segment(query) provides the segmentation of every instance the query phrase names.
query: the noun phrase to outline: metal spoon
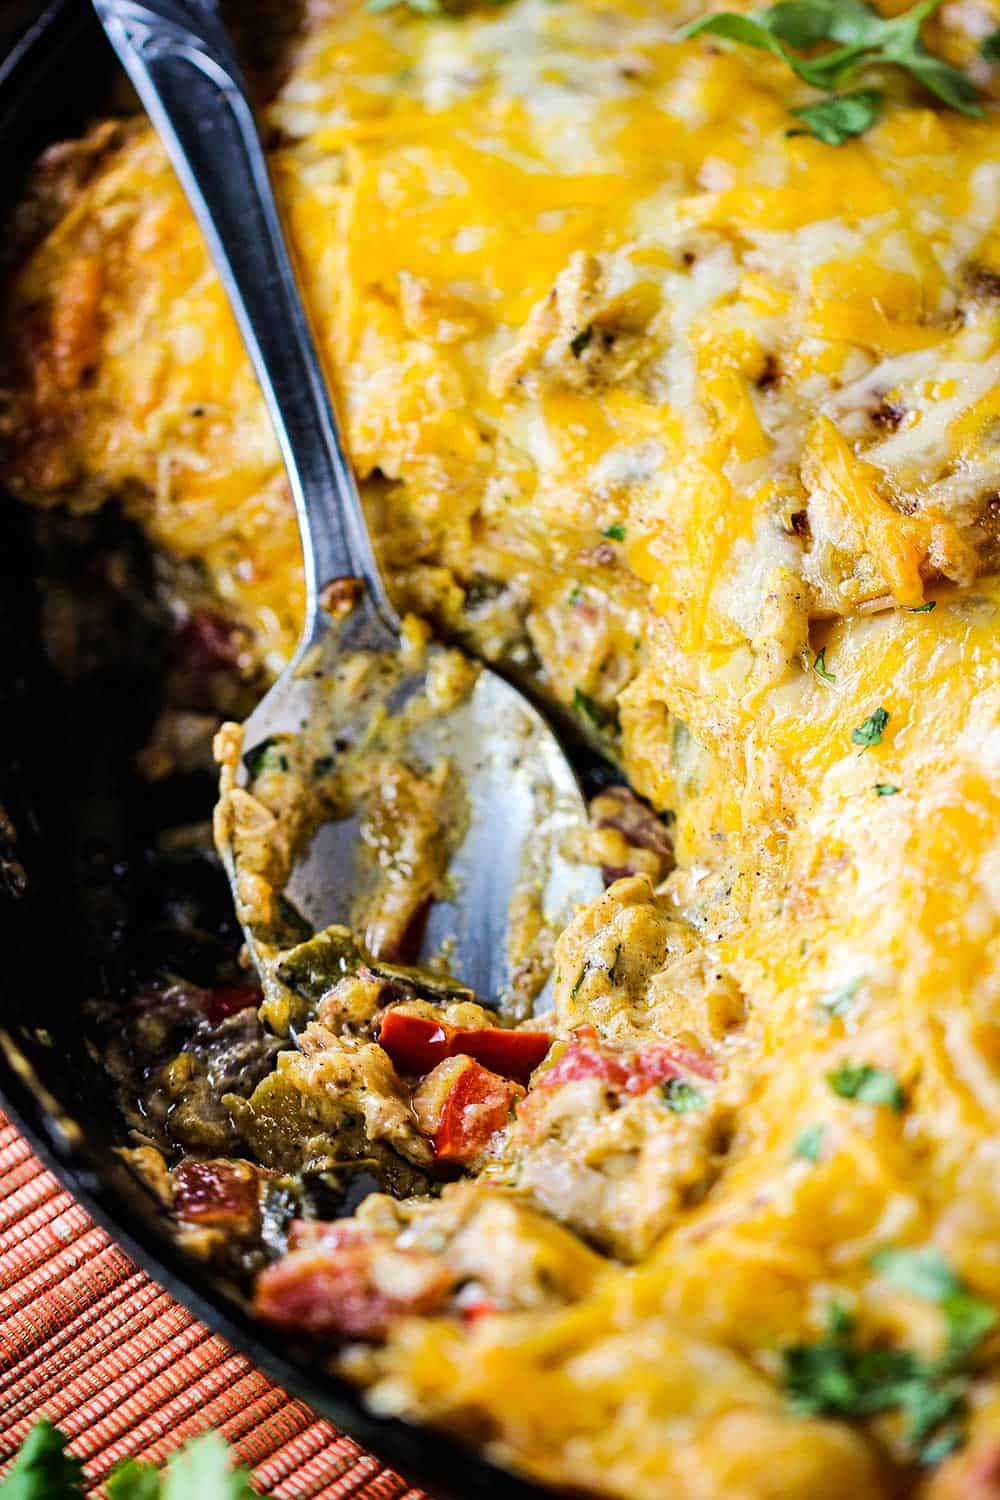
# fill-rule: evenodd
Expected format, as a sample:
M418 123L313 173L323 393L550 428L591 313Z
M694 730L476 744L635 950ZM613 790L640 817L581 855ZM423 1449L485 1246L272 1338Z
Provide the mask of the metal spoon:
M94 0L98 15L156 128L201 226L265 396L286 468L300 528L306 589L306 621L295 656L245 724L244 745L251 749L277 734L300 731L314 721L339 665L352 653L373 653L389 664L389 711L424 688L425 667L415 670L400 653L399 624L378 572L355 482L341 443L324 376L298 290L247 93L214 0ZM586 809L574 774L542 717L513 686L484 667L470 695L444 715L408 733L399 753L422 766L442 754L462 773L467 809L463 838L451 857L449 899L433 903L419 955L448 951L452 973L489 1002L512 984L506 939L511 903L526 878L536 880L546 921L558 925L602 887L597 870L563 858L564 836L585 825ZM295 867L284 893L316 929L349 920L361 874L357 858L358 820L355 816L323 825ZM359 580L355 607L339 621L320 605L330 582L343 579ZM252 950L260 936L248 926Z

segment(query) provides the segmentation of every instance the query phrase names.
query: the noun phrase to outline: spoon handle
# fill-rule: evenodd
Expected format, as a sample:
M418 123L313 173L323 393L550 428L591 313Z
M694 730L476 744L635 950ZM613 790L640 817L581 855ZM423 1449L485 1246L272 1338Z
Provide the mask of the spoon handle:
M355 482L341 442L327 386L294 273L245 83L213 0L93 0L98 15L166 149L203 232L261 386L282 453L296 509L303 551L307 607L303 647L324 627L318 599L326 582L342 576L362 577L379 615L393 628L397 621L377 568Z

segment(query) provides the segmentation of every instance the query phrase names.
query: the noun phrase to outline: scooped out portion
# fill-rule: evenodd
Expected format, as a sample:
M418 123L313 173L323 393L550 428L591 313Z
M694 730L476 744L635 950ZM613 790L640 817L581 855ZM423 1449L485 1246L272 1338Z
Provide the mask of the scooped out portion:
M135 1166L193 1254L205 1255L273 1329L361 1385L372 1408L457 1433L509 1468L565 1490L629 1500L987 1500L996 1493L1000 1429L1000 1175L1000 755L997 417L1000 413L1000 136L994 0L926 7L783 6L679 40L700 9L686 0L511 0L503 6L312 6L267 114L274 168L382 567L397 607L518 677L611 763L568 856L602 871L605 891L551 928L528 881L512 932L507 992L471 994L441 950L412 962L424 911L445 900L463 805L450 768L368 742L369 757L222 738L221 844L239 850L239 905L263 962L191 943L116 1009L104 1048ZM36 235L11 282L7 478L26 500L80 528L113 498L158 550L157 596L172 622L168 701L142 760L149 776L191 775L285 661L302 614L297 542L280 460L233 323L159 146L143 124L104 126L44 160L29 216ZM361 909L307 922L285 890L294 854L333 812L359 817L372 868ZM57 591L48 628L69 671L85 651ZM833 47L851 47L860 71L821 88Z

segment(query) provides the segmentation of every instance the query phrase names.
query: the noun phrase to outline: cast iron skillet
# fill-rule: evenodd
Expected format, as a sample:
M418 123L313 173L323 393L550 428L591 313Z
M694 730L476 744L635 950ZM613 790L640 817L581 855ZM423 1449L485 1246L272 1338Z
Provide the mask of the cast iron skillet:
M160 1212L113 1152L123 1141L107 1080L88 1049L82 1017L85 1000L118 992L127 981L132 943L154 924L158 894L143 853L157 829L208 815L213 790L205 777L151 786L138 782L129 765L156 712L163 651L154 616L120 621L121 650L84 659L72 686L57 677L40 649L37 571L52 564L38 553L32 517L0 494L0 806L10 818L0 817L0 1102L60 1179L148 1274L268 1373L408 1477L456 1500L542 1500L550 1492L502 1473L460 1443L394 1420L371 1416L354 1387L328 1376L309 1360L307 1351L255 1321L222 1282L173 1246ZM59 0L40 14L39 0L6 0L0 31L0 207L6 222L29 164L50 142L76 134L101 110L115 65L86 0ZM113 517L89 523L97 573L103 542L118 524ZM134 575L153 599L147 560L136 547ZM62 560L71 573L88 569L86 548Z

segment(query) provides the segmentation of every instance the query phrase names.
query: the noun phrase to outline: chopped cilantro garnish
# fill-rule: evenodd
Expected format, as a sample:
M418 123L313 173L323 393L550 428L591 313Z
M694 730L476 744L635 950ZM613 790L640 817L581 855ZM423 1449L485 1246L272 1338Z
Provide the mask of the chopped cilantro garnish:
M839 986L820 997L817 1002L818 1006L830 1016L842 1017L847 1013L864 981L864 976L858 976L843 985Z
M825 646L816 655L813 664L813 669L818 676L825 681L832 683L836 681L836 675L827 669L825 657Z
M864 748L877 746L881 742L885 728L889 719L889 712L881 706L852 731L851 738L853 743Z
M83 1495L82 1461L71 1457L65 1453L66 1438L48 1419L43 1418L34 1425L23 1442L14 1464L0 1487L0 1494L13 1500L68 1500Z
M945 104L967 114L982 115L974 82L963 72L927 51L920 37L921 26L943 0L922 0L896 17L885 17L865 0L780 0L750 15L721 11L699 18L678 32L679 40L706 33L770 53L784 62L804 82L826 93L828 97L795 112L811 132L827 144L838 145L866 130L878 116L882 101L875 89L861 89L844 95L834 92L869 68L899 67ZM818 53L815 49L826 43L833 44Z
M794 1144L793 1153L794 1157L813 1163L819 1162L822 1151L827 1127L821 1123L816 1123L803 1129L798 1135Z
M605 730L614 725L616 718L614 711L607 709L595 699L578 686L574 689L573 700L573 708L588 719L597 730Z
M209 1432L198 1436L171 1455L163 1472L152 1464L129 1459L116 1465L106 1479L107 1500L252 1500L256 1494L246 1469L232 1467L230 1450L220 1434ZM85 1489L82 1462L65 1454L65 1436L49 1421L43 1418L29 1432L8 1475L0 1485L2 1500L83 1500Z
M935 1303L941 1308L948 1332L948 1352L953 1359L965 1357L997 1325L998 1315L994 1305L970 1292L937 1248L929 1246L924 1248L887 1247L873 1255L871 1264L880 1276L907 1293Z
M979 49L980 55L984 60L991 62L1000 61L1000 30L996 30L988 35L981 41Z
M244 753L242 759L249 776L253 779L268 771L288 771L288 759L281 749L281 742L278 737L273 736L264 740Z
M937 600L930 600L919 606L910 608L907 612L916 613L927 613L931 612L935 609Z
M844 1063L826 1075L829 1085L838 1096L861 1103L887 1107L899 1112L904 1108L905 1098L903 1091L895 1075L888 1071L870 1064Z
M791 130L787 133L792 136L809 133L827 145L838 146L868 130L879 115L884 97L880 90L860 89L839 95L832 95L813 104L793 109L790 113L806 126L807 130Z
M925 1359L909 1349L861 1346L856 1342L854 1320L843 1308L835 1305L829 1310L827 1337L815 1343L795 1345L783 1351L783 1376L793 1411L806 1416L827 1414L845 1418L866 1418L895 1409L903 1418L903 1433L917 1460L925 1464L937 1462L962 1443L968 1381L960 1365L971 1350L956 1351L951 1344L940 1359Z
M578 584L574 584L569 591L567 596L567 600L570 605L576 605L582 596L582 590Z
M899 794L901 789L896 785L888 783L877 783L873 785L877 796L882 797L889 797Z
M615 523L602 530L601 535L609 539L619 542L624 541L626 536L626 529L623 523Z
M702 1109L705 1103L704 1094L681 1078L671 1078L662 1086L662 1093L668 1108L677 1113L686 1113Z

